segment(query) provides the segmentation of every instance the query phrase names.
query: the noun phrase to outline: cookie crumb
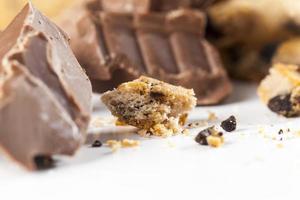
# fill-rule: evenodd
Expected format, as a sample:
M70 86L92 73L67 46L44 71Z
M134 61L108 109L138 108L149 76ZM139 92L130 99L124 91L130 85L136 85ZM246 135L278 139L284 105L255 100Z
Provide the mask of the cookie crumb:
M115 152L121 148L131 148L140 146L140 142L136 140L126 139L124 139L120 141L114 140L108 140L106 143L107 146L111 148L113 152Z
M200 120L200 121L193 122L188 124L187 127L187 128L194 129L192 128L197 128L201 127L208 126L208 121L204 120Z
M233 116L231 116L227 119L225 120L221 123L221 127L227 132L231 132L235 130L236 130L236 128L237 124L235 116L231 115Z
M217 136L208 136L207 138L207 142L209 146L217 148L224 144L224 139L221 135L221 137Z
M125 139L121 141L121 144L122 148L126 148L137 147L140 145L140 142L136 140Z
M97 116L95 117L91 120L91 125L94 127L98 128L110 125L117 123L115 121L117 120L114 118L108 118Z
M182 132L182 134L186 136L190 135L190 131L188 129L184 129Z
M107 146L111 148L113 152L115 152L121 148L121 146L122 146L120 141L114 140L108 140L106 143Z
M208 112L209 116L208 114L208 121L214 121L218 119L217 115L213 112L209 111Z
M167 143L170 148L173 148L177 146L173 143L169 141Z
M281 143L279 143L275 146L280 149L284 147L285 146Z

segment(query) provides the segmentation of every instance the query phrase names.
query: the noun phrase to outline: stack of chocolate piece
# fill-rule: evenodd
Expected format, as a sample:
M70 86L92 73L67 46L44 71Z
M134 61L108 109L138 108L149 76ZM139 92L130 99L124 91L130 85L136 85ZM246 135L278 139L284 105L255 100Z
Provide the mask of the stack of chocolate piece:
M121 83L135 79L142 75L146 75L169 83L195 89L198 105L219 104L232 90L231 84L223 67L217 51L205 38L206 16L202 10L212 1L202 0L179 0L175 1L165 0L93 0L84 3L66 15L66 20L62 21L63 26L71 37L71 45L80 63L85 69L92 82L93 90L100 93L113 88Z
M68 38L63 31L44 16L29 3L17 16L7 29L0 33L0 147L11 158L29 169L33 170L46 165L51 165L51 156L57 154L73 155L84 141L84 134L87 128L89 122L91 111L91 99L92 91L90 81L77 61L70 48L69 49Z

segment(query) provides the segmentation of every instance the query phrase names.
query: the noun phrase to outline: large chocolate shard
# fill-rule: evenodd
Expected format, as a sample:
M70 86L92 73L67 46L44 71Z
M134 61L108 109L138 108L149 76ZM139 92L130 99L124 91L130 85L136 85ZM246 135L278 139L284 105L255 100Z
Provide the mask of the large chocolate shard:
M135 79L142 75L149 76L175 85L179 85L189 88L193 88L198 99L198 105L207 105L220 103L231 92L232 88L231 84L223 67L218 53L212 45L205 40L206 15L202 12L198 10L182 9L166 12L132 13L109 12L103 11L98 1L93 1L72 11L76 13L74 20L69 18L62 23L71 36L71 45L76 56L81 64L86 70L92 82L94 92L102 92L112 89L121 83Z
M0 92L0 147L14 160L31 170L37 169L42 158L48 158L56 154L60 154L73 155L84 141L85 137L85 132L89 122L91 111L91 84L88 78L74 56L69 46L67 35L57 26L51 22L44 16L29 2L24 8L7 28L0 35Z

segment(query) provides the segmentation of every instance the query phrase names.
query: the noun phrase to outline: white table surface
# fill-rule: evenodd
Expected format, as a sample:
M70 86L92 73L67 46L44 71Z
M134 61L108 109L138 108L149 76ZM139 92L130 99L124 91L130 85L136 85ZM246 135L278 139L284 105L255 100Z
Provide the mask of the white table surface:
M122 149L113 154L108 147L96 148L82 147L74 158L58 157L59 162L56 168L47 171L31 173L25 171L4 158L0 156L0 199L53 199L152 199L231 199L300 199L300 138L295 133L300 131L300 118L288 119L277 116L269 111L265 106L261 104L256 95L255 85L241 84L236 84L234 94L222 106L199 107L193 111L190 117L190 121L206 119L209 111L214 112L220 119L211 124L216 124L231 115L235 115L238 121L238 130L232 133L225 134L225 145L217 149L205 146L201 146L194 142L194 138L199 129L192 130L189 136L181 135L164 139L158 138L147 139L131 134L127 134L122 137L139 139L142 143L138 148ZM103 107L96 115L104 117L111 116ZM280 129L286 130L289 127L290 132L284 131L283 141L280 141L277 134ZM111 137L121 137L120 134L115 134Z

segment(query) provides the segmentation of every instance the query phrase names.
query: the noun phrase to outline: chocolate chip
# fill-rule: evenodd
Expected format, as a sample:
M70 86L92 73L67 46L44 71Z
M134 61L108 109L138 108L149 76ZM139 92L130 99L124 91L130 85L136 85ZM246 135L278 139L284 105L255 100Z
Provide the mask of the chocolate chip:
M284 134L283 133L283 130L281 128L278 133L280 135Z
M269 109L274 112L281 115L288 117L290 117L292 112L293 107L290 99L291 97L291 95L289 94L285 95L279 95L271 99L268 104Z
M92 145L93 148L99 147L103 146L102 145L101 141L98 140L94 141L94 143Z
M214 127L210 127L208 128L203 130L199 132L195 139L195 141L201 145L208 145L207 138L209 136L212 134L211 131Z
M234 116L230 116L230 117L221 123L221 127L227 132L231 132L235 130L236 130L236 124L237 126L236 119Z
M164 94L159 92L155 92L151 91L150 93L150 97L158 101L163 101L164 96L166 96Z
M44 170L52 168L55 166L55 161L51 158L53 157L47 156L35 156L34 158L34 162L36 166L37 169L40 170Z

